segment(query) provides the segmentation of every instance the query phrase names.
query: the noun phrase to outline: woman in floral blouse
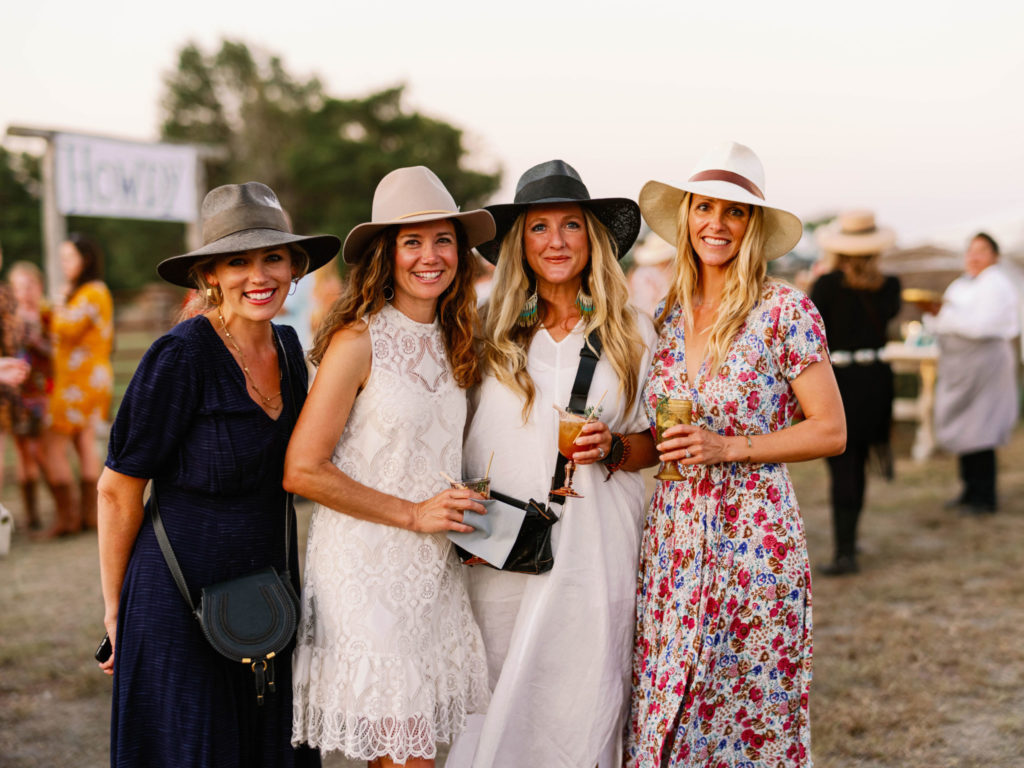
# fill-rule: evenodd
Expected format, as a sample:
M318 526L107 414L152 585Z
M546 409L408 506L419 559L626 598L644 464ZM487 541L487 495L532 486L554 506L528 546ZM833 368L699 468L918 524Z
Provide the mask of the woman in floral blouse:
M631 709L626 756L628 766L697 765L801 766L810 764L808 694L811 671L811 600L809 567L802 522L785 463L841 453L845 443L845 421L819 314L804 293L766 276L766 261L786 254L800 239L802 228L798 218L765 202L762 163L748 147L729 142L706 154L689 179L678 187L648 181L639 196L642 214L655 233L678 246L674 279L656 319L661 332L642 396L652 425L659 398L689 398L693 405L693 425L671 427L658 447L663 461L677 461L684 480L659 483L647 515L641 554ZM799 409L803 419L791 424Z
M97 484L101 460L96 448L95 431L96 423L107 419L112 395L112 368L113 310L111 294L102 280L102 253L97 244L85 236L74 234L60 246L61 266L67 283L63 304L55 309L52 324L54 351L54 386L48 407L47 459L51 475L50 479L57 507L57 519L47 534L51 536L73 533L83 526L96 528ZM74 505L68 449L73 444L79 459L81 506Z

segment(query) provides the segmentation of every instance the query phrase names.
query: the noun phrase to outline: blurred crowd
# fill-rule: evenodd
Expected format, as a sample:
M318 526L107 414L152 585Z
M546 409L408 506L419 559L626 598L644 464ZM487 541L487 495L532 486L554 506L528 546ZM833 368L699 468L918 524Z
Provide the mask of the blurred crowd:
M74 233L59 247L63 287L53 303L45 298L43 274L36 265L22 260L11 265L6 283L0 284L0 439L10 434L15 445L16 477L20 492L25 526L39 538L53 538L96 527L96 482L101 468L96 436L108 417L112 393L113 301L102 277L103 253L93 239ZM44 529L39 500L40 481L46 484L53 499L53 522ZM3 462L0 462L0 485L3 481Z

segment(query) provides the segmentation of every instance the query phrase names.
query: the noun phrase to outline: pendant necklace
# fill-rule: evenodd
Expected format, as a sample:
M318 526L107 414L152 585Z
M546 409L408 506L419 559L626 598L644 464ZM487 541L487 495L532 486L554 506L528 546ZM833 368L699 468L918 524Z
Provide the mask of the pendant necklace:
M274 404L274 400L282 397L280 391L269 398L263 394L256 384L254 379L248 367L244 356L241 349L227 328L225 320L219 307L217 312L221 327L227 339L238 355L244 373L249 384L265 405L270 409L277 410L282 406L278 404Z

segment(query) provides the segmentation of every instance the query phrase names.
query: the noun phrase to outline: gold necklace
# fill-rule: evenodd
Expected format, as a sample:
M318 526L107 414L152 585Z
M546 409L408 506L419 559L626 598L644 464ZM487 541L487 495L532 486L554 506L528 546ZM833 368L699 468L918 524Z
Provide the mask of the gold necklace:
M267 407L276 410L281 408L281 404L274 404L274 400L281 397L280 391L269 398L263 394L256 384L254 379L248 367L241 349L227 328L225 320L219 307L217 313L223 332L230 343L239 356L240 362L247 380L249 384Z

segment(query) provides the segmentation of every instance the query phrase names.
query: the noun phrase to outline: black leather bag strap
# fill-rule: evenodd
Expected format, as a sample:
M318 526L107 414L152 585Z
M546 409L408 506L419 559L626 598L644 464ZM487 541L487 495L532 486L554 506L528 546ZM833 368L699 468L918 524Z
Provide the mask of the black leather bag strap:
M591 384L602 349L602 344L596 330L589 333L580 351L580 359L575 379L572 387L568 410L573 413L582 415L585 411L587 398ZM551 485L551 491L561 487L567 460L556 448L556 463ZM549 492L549 503L564 504L565 497Z
M158 543L166 563L179 590L194 615L195 605L181 569L167 535L159 510L155 480L151 485L151 491L149 503L149 514Z
M149 504L149 514L161 552L179 590L192 612L195 613L195 603L191 595L160 515L156 489L155 478L152 483ZM276 328L272 326L280 360L283 364L284 377L287 383L292 408L293 426L298 416L294 395L294 383L291 378L291 372L287 351L281 341ZM286 493L285 504L285 570L287 574L290 554L290 533L294 508L291 493Z

